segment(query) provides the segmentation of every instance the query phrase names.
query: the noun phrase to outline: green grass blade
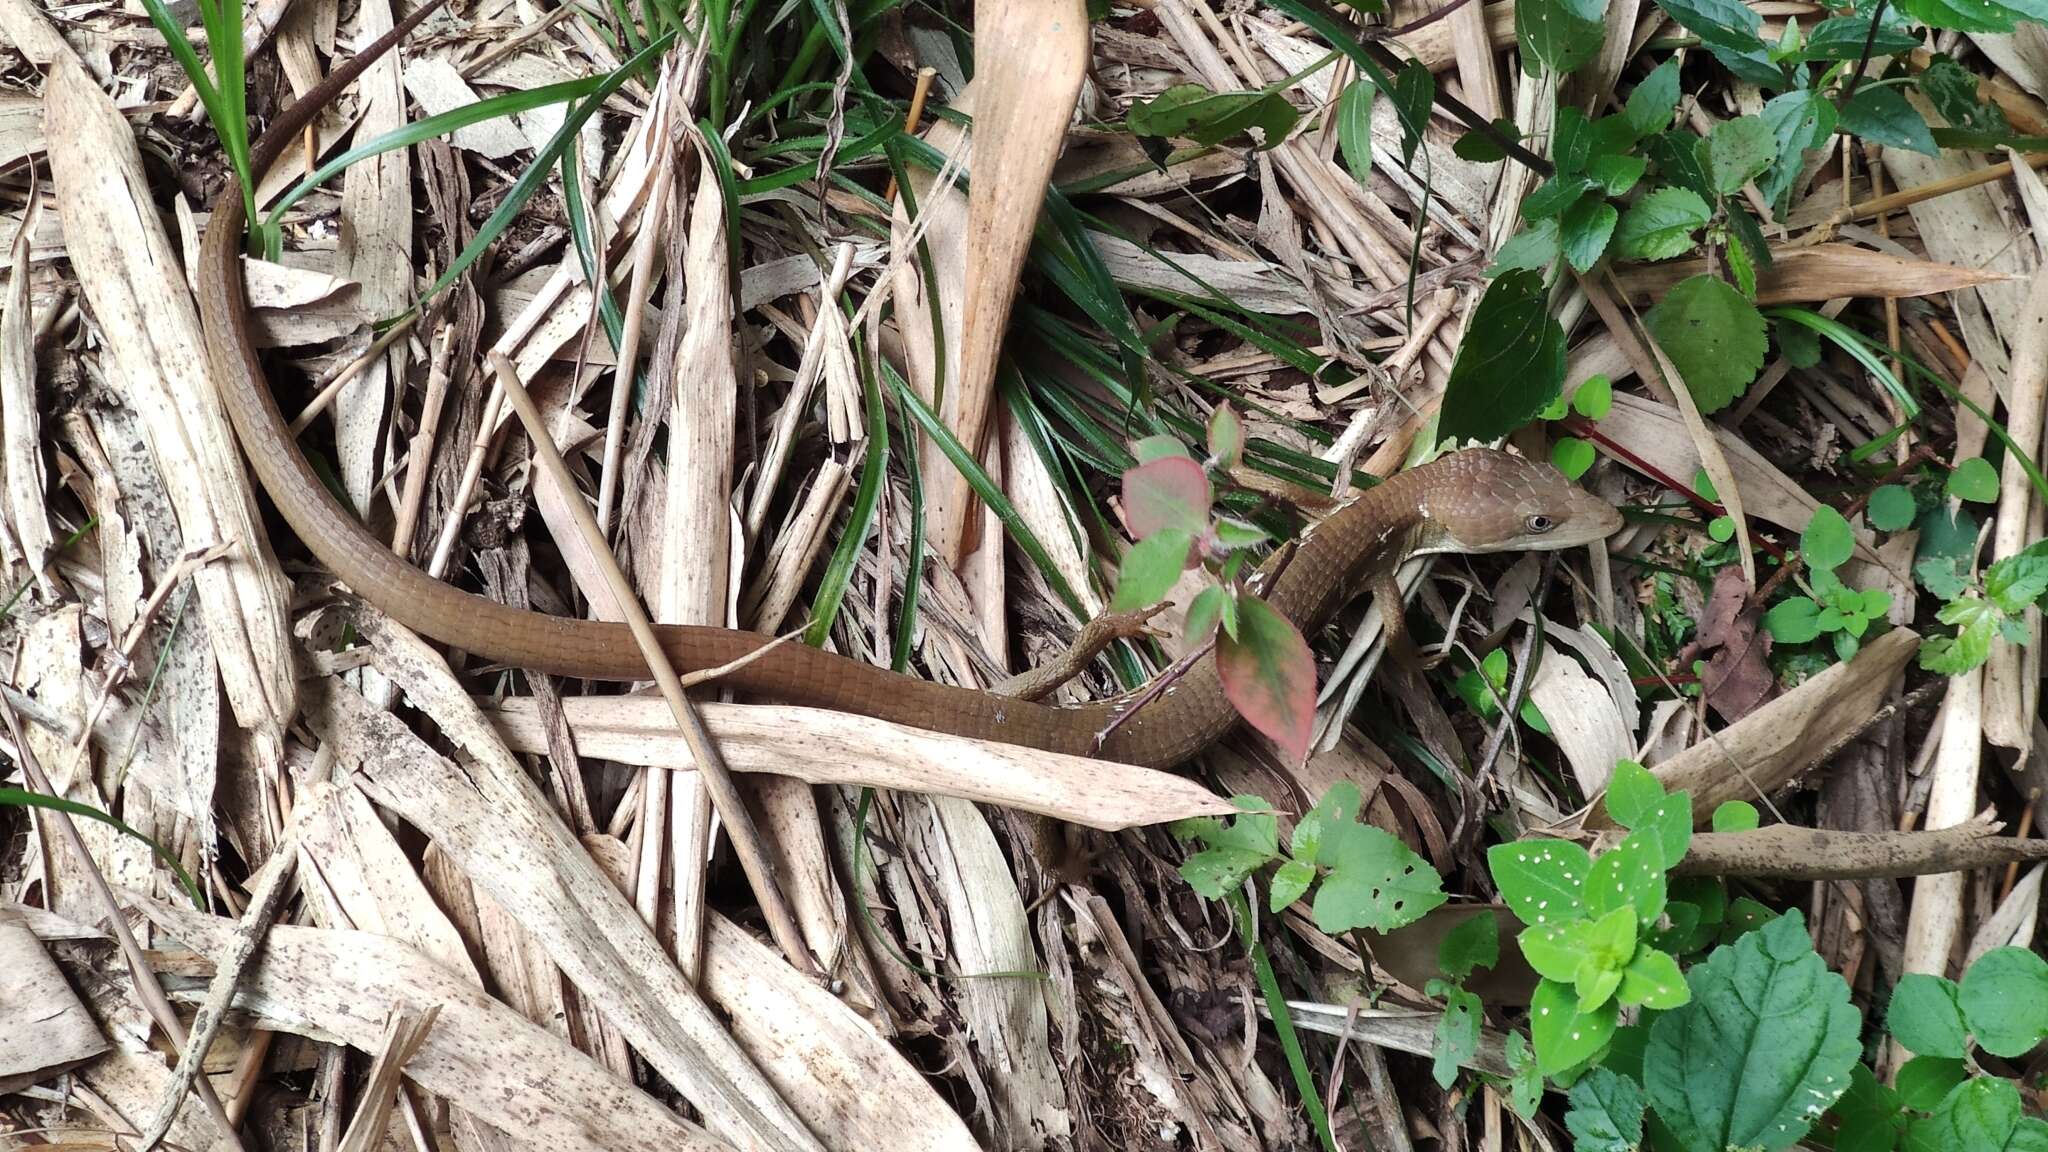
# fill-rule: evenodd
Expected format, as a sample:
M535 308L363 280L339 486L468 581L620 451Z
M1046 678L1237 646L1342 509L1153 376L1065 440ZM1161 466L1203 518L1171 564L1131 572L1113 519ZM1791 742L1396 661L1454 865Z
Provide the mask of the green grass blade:
M352 148L325 163L289 190L268 213L265 223L275 228L286 211L337 173L362 160L429 140L479 123L582 97L596 90L605 81L603 76L593 76L522 91L507 92L466 106L409 123Z
M207 905L192 878L172 856L159 843L106 812L82 803L10 786L0 786L0 806L30 807L56 811L97 821L108 825L148 846L159 861L172 871L196 908L204 911Z
M862 372L865 419L869 440L847 527L841 535L820 582L819 590L813 601L812 619L804 634L805 643L822 648L838 613L861 551L865 546L875 521L878 502L884 491L890 450L888 422L879 382L872 371ZM838 307L838 301L826 300L823 307Z

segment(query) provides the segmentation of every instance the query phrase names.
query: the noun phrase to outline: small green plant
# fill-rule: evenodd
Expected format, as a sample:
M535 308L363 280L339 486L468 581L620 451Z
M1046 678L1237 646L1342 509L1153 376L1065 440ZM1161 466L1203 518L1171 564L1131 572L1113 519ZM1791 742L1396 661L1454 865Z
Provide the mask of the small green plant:
M1823 504L1815 512L1801 535L1801 551L1806 571L1797 581L1799 590L1767 610L1762 624L1778 644L1802 645L1828 635L1838 659L1851 659L1872 626L1882 621L1892 605L1890 595L1882 589L1852 589L1835 574L1854 552L1854 536L1846 519L1836 510Z
M2048 1147L2048 1123L2023 1114L2020 1090L2012 1080L1984 1073L1974 1057L1977 1052L2004 1058L2023 1057L2048 1037L2048 963L2025 948L2005 947L1987 952L1967 968L1960 982L1925 974L1907 974L1894 989L1886 1020L1890 1035L1914 1056L1898 1068L1893 1085L1885 1085L1860 1064L1853 1069L1853 1085L1832 1111L1836 1152L1890 1152L1897 1147L1919 1152L1953 1149L2006 1149L2040 1152Z
M1122 475L1125 519L1137 542L1126 554L1111 609L1130 612L1161 601L1188 567L1205 566L1218 581L1196 595L1189 606L1185 634L1196 643L1215 633L1216 665L1226 696L1244 719L1297 761L1306 756L1313 725L1316 690L1314 656L1294 623L1245 587L1250 548L1267 540L1267 533L1252 523L1215 514L1211 469L1227 469L1241 460L1244 438L1243 423L1227 404L1214 410L1207 429L1208 459L1197 462L1174 436L1152 436L1131 446L1137 463Z
M1662 920L1668 898L1666 872L1683 857L1691 836L1691 804L1685 792L1668 795L1653 775L1632 760L1618 763L1605 800L1609 815L1630 834L1596 860L1576 842L1548 837L1495 845L1488 853L1488 867L1506 905L1526 927L1517 939L1523 957L1541 978L1531 998L1531 1035L1540 1071L1568 1082L1603 1058L1624 1007L1677 1008L1690 996L1674 956L1652 945L1649 936Z
M1587 421L1598 422L1612 409L1613 392L1611 380L1605 375L1596 374L1587 378L1571 394L1568 401L1564 395L1558 396L1539 414L1539 418L1548 421L1563 421L1569 415L1575 415ZM1567 478L1577 481L1590 469L1596 458L1596 449L1590 441L1571 435L1565 435L1552 442L1551 461Z

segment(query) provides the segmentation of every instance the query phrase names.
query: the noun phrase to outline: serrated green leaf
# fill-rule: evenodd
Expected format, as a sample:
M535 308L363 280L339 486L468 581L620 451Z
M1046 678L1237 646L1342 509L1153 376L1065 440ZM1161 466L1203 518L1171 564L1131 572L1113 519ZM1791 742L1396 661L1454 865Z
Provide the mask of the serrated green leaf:
M1867 39L1872 57L1891 56L1909 52L1920 46L1920 39L1902 28L1882 21L1873 39L1870 15L1858 14L1832 17L1817 24L1808 36L1802 54L1808 60L1854 61L1863 57Z
M1314 881L1316 873L1312 865L1297 859L1288 861L1276 870L1269 888L1269 910L1276 915L1302 897Z
M1571 1087L1568 1098L1570 1103L1564 1122L1573 1139L1573 1152L1633 1152L1642 1146L1645 1102L1641 1090L1634 1081L1604 1068L1595 1068Z
M1924 119L1896 88L1869 85L1861 87L1839 107L1839 123L1842 130L1869 141L1932 155L1939 151Z
M1769 269L1774 257L1758 222L1738 203L1732 201L1724 204L1724 213L1729 233L1747 256L1757 270ZM1818 335L1814 334L1817 347ZM1755 296L1753 290L1748 295Z
M2005 1058L2016 1058L2026 1054L2048 1036L2048 962L2027 948L2003 947L1986 952L1967 968L1959 985L1958 1003L1972 1036L1985 1051Z
M1619 845L1594 860L1584 887L1583 900L1587 915L1596 919L1620 908L1633 908L1641 925L1653 924L1662 912L1666 898L1665 874L1659 828L1646 827L1632 833Z
M1658 5L1686 30L1699 37L1720 63L1741 78L1767 87L1783 87L1784 70L1770 61L1769 48L1759 35L1761 21L1757 13L1735 0L1658 0Z
M1908 1050L1917 1054L1959 1059L1966 1054L1968 1042L1962 1012L1958 1002L1958 985L1944 978L1925 974L1911 973L1902 976L1894 990L1886 1015L1887 1028L1895 1039Z
M1623 154L1619 155L1595 155L1588 163L1586 174L1606 195L1619 197L1630 191L1642 177L1647 167L1647 160L1641 156Z
M1716 191L1726 195L1737 191L1747 182L1767 169L1776 158L1776 139L1771 127L1758 116L1744 116L1716 124L1707 140L1707 155L1709 174Z
M1438 967L1455 979L1463 979L1478 967L1492 968L1499 960L1498 920L1489 909L1463 920L1446 934L1438 950Z
M1781 209L1805 161L1805 152L1824 143L1835 130L1837 115L1833 104L1810 90L1795 90L1775 97L1766 103L1761 116L1772 127L1777 143L1777 158L1773 165L1756 183L1775 213Z
M1690 191L1704 200L1715 196L1704 158L1705 141L1689 132L1667 131L1648 138L1642 143L1642 151L1656 166L1667 183Z
M1643 321L1679 374L1703 414L1717 412L1742 395L1761 368L1768 346L1764 320L1754 304L1726 283L1706 274L1679 281L1644 317Z
M1675 56L1665 60L1631 91L1622 115L1639 138L1660 132L1669 127L1679 99L1680 90L1679 61Z
M1717 951L1690 972L1692 1002L1655 1019L1644 1056L1644 1085L1651 1105L1686 1152L1750 1149L1769 1152L1793 1146L1849 1086L1858 1057L1860 1014L1850 1005L1848 985L1813 951L1802 916L1793 911Z
M1521 0L1514 9L1517 38L1523 52L1525 70L1532 76L1545 70L1554 75L1567 75L1597 56L1604 40L1606 0Z
M1928 27L1979 33L2012 32L2019 21L2048 22L2048 4L2038 0L1898 0L1897 6L1902 12Z
M1757 289L1756 270L1745 247L1731 235L1724 237L1722 248L1731 279L1739 292L1746 298L1754 301Z
M1532 271L1510 271L1493 280L1476 308L1454 361L1439 415L1439 440L1447 443L1467 439L1489 443L1526 423L1563 389L1565 345L1562 329L1550 312L1542 276Z
M1867 1067L1859 1063L1852 1071L1852 1084L1832 1113L1838 1121L1835 1144L1836 1152L1891 1152L1900 1138L1905 1125L1898 1094L1874 1077Z
M1704 226L1712 216L1708 204L1699 196L1686 188L1667 187L1654 190L1632 204L1621 217L1616 232L1616 251L1623 258L1641 260L1664 260L1683 254L1692 248L1692 233Z
M1504 902L1525 925L1538 926L1581 917L1585 911L1581 893L1592 864L1589 853L1577 843L1560 839L1531 839L1493 846L1488 851L1488 868Z
M1433 1076L1440 1087L1448 1089L1456 1080L1460 1067L1473 1061L1477 1054L1481 1035L1482 1007L1479 997L1461 988L1451 988L1445 996L1446 1005L1435 1030L1433 1049Z
M1560 241L1563 253L1574 268L1581 272L1590 271L1600 260L1616 227L1619 214L1612 204L1601 198L1588 196L1582 198L1560 217Z
M1521 270L1539 272L1549 267L1560 255L1560 230L1558 220L1546 219L1529 224L1511 238L1496 254L1495 262L1488 270L1488 276L1498 276L1506 272Z
M1246 811L1227 824L1219 820L1191 822L1206 847L1186 860L1179 871L1190 887L1206 899L1220 899L1241 885L1251 873L1278 854L1277 820L1270 812ZM1242 810L1270 807L1258 797L1238 796L1231 801Z
M1731 800L1717 806L1712 816L1712 830L1717 833L1736 833L1756 830L1760 825L1760 816L1755 806L1745 801Z
M1438 872L1397 838L1377 827L1348 822L1325 828L1320 860L1329 870L1318 889L1311 909L1318 928L1333 935L1359 928L1385 933L1415 921L1447 900Z
M1986 596L2003 611L2010 615L2019 615L2028 605L2038 603L2048 591L2048 541L2039 541L2020 552L1994 562L1984 572Z
M1571 985L1541 979L1531 998L1531 1035L1539 1067L1546 1075L1556 1075L1597 1057L1614 1033L1617 1011L1611 1001L1590 1012L1581 1012L1578 1007L1578 997Z
M1522 201L1521 209L1524 218L1532 221L1560 216L1594 186L1592 180L1585 175L1574 174L1556 176L1541 185Z

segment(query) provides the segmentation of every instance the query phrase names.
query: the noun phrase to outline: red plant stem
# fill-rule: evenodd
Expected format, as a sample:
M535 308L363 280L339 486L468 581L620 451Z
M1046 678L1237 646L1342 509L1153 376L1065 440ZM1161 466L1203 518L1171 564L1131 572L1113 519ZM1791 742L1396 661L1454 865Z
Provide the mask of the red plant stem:
M1690 487L1675 480L1662 470L1599 432L1590 421L1572 414L1560 421L1568 430L1597 444L1614 456L1640 471L1658 483L1678 493L1697 508L1711 517L1727 516L1725 507L1706 498ZM1759 546L1782 564L1787 558L1785 551L1765 537L1753 537Z

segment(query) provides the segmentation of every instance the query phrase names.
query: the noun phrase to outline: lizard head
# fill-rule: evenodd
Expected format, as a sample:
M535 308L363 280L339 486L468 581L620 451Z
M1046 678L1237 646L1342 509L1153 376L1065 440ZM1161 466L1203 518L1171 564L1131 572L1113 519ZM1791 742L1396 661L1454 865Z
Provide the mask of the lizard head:
M1613 505L1575 485L1553 467L1494 449L1477 448L1453 453L1416 471L1430 473L1420 499L1424 540L1416 552L1484 553L1529 550L1558 550L1596 542L1614 533L1622 526L1622 515Z

